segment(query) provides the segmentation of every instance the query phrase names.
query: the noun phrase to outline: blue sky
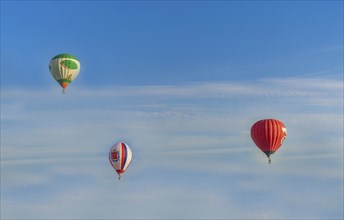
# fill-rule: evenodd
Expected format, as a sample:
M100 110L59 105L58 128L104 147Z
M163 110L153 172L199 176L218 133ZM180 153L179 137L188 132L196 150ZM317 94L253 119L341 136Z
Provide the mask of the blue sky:
M26 1L1 1L1 219L121 219L125 218L172 219L176 218L209 219L343 219L343 1L185 1L85 1L60 2ZM267 164L266 156L256 148L250 137L250 129L253 123L261 118L278 118L286 124L289 133L283 145L272 157L272 165ZM49 73L48 66L50 59L60 53L70 53L81 61L81 71L77 79L68 87L66 96L61 94L61 89ZM120 182L106 157L113 142L127 141L133 151L133 161Z

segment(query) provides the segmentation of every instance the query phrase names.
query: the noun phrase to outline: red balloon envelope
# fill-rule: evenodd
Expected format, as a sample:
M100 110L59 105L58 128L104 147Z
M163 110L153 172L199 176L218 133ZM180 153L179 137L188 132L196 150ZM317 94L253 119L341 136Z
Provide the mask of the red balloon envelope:
M269 163L271 162L270 157L270 155L277 151L282 144L284 139L286 138L287 132L286 125L285 127L284 123L278 120L274 119L265 119L258 121L252 126L251 131L251 137L256 145L266 154L269 159Z

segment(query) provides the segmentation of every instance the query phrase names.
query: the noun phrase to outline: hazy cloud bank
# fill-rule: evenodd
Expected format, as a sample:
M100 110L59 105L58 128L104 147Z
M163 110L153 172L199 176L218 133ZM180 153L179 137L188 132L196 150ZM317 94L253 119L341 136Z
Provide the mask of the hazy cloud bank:
M130 86L96 89L72 87L65 96L54 88L46 90L4 89L1 94L1 183L2 218L9 218L110 218L313 218L337 218L343 215L342 205L343 181L343 85L341 81L323 79L290 78L286 79L269 79L253 82L203 83L170 86ZM283 146L272 158L274 163L269 166L264 155L256 148L250 138L250 127L255 121L267 117L278 118L285 122L289 134ZM107 160L107 152L112 143L120 140L127 141L134 151L134 160L121 182L115 181L115 175ZM261 204L262 200L267 207L274 207L268 211Z

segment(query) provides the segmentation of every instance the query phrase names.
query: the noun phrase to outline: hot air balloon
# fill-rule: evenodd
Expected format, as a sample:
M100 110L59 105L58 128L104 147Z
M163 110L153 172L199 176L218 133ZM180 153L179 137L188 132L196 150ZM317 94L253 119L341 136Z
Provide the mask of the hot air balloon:
M130 164L132 159L132 152L130 148L126 143L122 142L118 142L112 146L109 152L109 159L110 163L117 173L119 177L120 180L121 176L121 173L124 173L127 168Z
M263 151L269 159L269 163L271 163L270 155L277 151L282 144L284 139L286 138L287 132L286 125L285 127L284 123L278 120L274 119L264 119L258 121L254 123L251 129L251 138L261 151Z
M71 55L67 54L59 54L51 59L49 66L49 69L52 75L55 79L61 86L63 88L62 93L65 93L65 91L68 85L76 78L79 73L80 69L80 63L78 59Z

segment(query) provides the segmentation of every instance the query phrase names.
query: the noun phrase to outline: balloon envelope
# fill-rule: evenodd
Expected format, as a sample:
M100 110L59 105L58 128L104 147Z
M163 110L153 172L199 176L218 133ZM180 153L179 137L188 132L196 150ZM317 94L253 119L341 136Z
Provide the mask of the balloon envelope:
M111 147L109 153L109 159L110 163L112 166L116 171L119 177L120 177L121 173L124 173L127 168L130 164L132 159L132 152L130 148L126 143L122 142L118 142Z
M80 71L80 64L79 60L75 57L69 54L60 54L52 58L49 64L49 69L52 75L56 81L60 84L64 91L67 87L78 75Z
M276 151L277 151L282 144L284 139L286 138L287 132L286 125L285 127L284 123L278 120L274 119L264 119L258 121L254 123L251 129L251 137L254 142L260 150L264 152L268 157Z

